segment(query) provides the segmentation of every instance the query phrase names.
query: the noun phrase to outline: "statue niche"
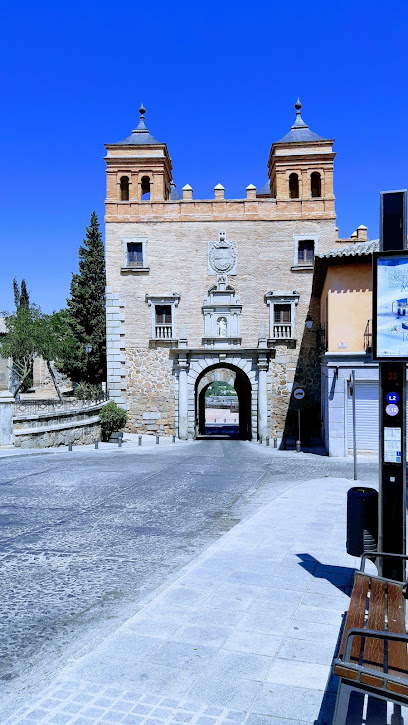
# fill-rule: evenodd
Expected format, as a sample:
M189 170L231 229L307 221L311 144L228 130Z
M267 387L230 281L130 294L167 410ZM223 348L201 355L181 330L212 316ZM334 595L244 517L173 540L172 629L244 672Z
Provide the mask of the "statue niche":
M241 343L240 330L240 316L242 309L239 297L236 297L234 288L227 284L227 274L219 274L217 284L211 287L205 300L202 308L204 317L204 330L203 345L207 348L223 348L240 347Z

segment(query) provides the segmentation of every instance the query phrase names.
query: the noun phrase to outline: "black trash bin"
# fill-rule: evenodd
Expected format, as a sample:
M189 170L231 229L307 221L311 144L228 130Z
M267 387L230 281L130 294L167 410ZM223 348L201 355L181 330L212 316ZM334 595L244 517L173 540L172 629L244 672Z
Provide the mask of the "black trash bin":
M354 487L348 490L347 501L347 544L346 542L347 553L354 556L361 556L364 551L376 551L378 539L378 492L374 489L366 487Z

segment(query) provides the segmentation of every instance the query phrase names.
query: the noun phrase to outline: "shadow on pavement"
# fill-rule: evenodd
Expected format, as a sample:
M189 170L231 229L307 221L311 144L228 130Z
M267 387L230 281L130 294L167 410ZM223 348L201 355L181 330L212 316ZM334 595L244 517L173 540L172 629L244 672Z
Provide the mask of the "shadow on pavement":
M322 563L314 557L306 553L297 554L297 555L301 561L299 563L301 567L311 572L315 578L325 579L342 592L350 596L354 577L355 569L350 567L327 565Z

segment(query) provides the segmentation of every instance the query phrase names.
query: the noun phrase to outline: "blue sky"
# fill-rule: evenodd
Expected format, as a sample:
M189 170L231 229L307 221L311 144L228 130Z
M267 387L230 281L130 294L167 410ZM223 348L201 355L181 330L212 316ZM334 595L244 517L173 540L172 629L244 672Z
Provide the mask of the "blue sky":
M408 8L407 0L317 2L261 0L256 3L235 1L121 2L23 2L4 5L1 18L0 57L2 71L0 128L2 140L0 310L12 309L12 277L25 278L32 298L46 313L65 305L72 272L77 270L78 249L93 209L103 222L105 188L104 143L121 140L137 125L140 101L147 107L146 122L153 135L168 144L176 186L191 184L196 198L212 198L215 184L224 184L227 198L243 197L249 182L259 187L268 179L266 166L271 143L286 134L295 118L294 103L299 95L303 105L302 116L314 132L336 140L335 181L336 206L340 236L349 236L359 224L367 225L370 239L378 237L378 191L408 187L406 44Z

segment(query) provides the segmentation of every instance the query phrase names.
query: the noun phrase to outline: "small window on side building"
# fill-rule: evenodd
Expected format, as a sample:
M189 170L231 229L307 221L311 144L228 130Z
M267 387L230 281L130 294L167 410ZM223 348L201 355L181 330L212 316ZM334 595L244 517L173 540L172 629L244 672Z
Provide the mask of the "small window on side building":
M295 198L299 198L299 181L298 176L296 173L292 173L289 177L289 198L293 199Z
M121 201L128 201L129 199L129 177L127 176L122 176L120 180L120 191Z

